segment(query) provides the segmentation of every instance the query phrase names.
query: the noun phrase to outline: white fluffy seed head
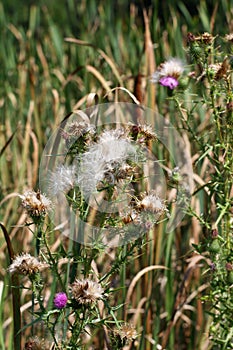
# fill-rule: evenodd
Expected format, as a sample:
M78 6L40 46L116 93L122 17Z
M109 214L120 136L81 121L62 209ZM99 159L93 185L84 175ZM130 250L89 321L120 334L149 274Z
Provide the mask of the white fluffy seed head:
M66 193L73 188L75 184L76 174L76 166L74 165L60 165L52 172L50 172L48 188L48 191L51 196L56 196L60 193Z
M156 72L152 74L151 81L151 82L156 83L158 83L161 78L164 77L173 77L177 79L181 76L184 71L184 65L182 61L180 59L176 58L170 58L170 59L161 64L158 68Z
M108 169L113 169L119 165L124 163L128 159L132 159L136 160L137 155L136 150L131 143L130 139L125 135L121 129L117 130L105 131L100 136L98 141L90 146L87 151L82 154L79 158L79 167L78 172L77 183L81 189L85 193L83 194L89 195L95 191L99 182L103 181L105 174L110 170Z

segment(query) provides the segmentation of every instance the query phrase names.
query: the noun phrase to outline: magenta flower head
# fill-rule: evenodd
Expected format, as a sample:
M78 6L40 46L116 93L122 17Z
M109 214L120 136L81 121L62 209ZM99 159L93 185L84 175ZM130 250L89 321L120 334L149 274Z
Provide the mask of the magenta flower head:
M170 88L171 90L178 86L178 80L176 78L168 76L169 77L162 77L159 81L159 83L163 86Z
M61 309L65 307L67 303L68 299L66 293L62 292L58 292L60 293L57 293L54 299L54 304L56 308Z

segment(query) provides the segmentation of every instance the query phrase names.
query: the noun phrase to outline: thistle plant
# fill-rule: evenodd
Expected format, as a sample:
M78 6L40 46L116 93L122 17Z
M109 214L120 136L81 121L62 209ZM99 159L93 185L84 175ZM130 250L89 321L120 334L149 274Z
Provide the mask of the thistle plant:
M127 263L146 243L148 234L161 221L169 217L165 198L161 198L156 189L150 189L148 176L144 175L144 167L147 161L145 149L149 147L151 151L158 140L151 125L144 123L120 123L101 125L92 124L93 119L86 114L85 121L73 120L61 125L59 132L64 149L62 161L57 163L54 159L60 160L60 151L53 153L52 166L48 168L45 188L46 193L29 190L20 196L22 206L28 214L28 220L33 221L26 223L35 237L35 257L25 251L16 256L8 268L8 273L22 275L20 289L27 290L31 298L31 323L22 327L22 332L30 327L31 337L25 343L25 349L46 349L47 345L60 350L83 349L92 344L93 336L99 334L101 346L117 350L137 341L139 334L132 320L119 318L119 310L123 309L123 304L117 305L114 299L117 290L113 286L113 280L116 273L125 268ZM54 251L50 245L50 237L55 231L53 218L59 211L63 212L64 197L71 213L70 222L81 220L83 226L78 225L77 236L70 237L68 245L65 238L60 240L59 249ZM112 243L118 246L119 253L111 267L98 269L98 261L110 247ZM86 232L81 230L87 224L93 227L95 236L86 242ZM48 333L46 337L38 330L40 324L44 325ZM54 289L46 296L46 286L52 283ZM72 231L71 225L68 232ZM54 202L58 198L58 204ZM76 237L82 237L82 241Z
M189 50L191 57L198 65L199 72L196 70L198 85L202 84L204 88L203 95L205 105L210 118L208 122L214 124L213 133L205 144L204 139L207 135L197 135L199 141L202 145L202 151L208 158L210 172L205 180L209 193L206 212L203 214L204 224L206 228L205 233L204 247L200 250L209 254L211 260L210 283L209 295L205 298L210 302L210 308L209 312L212 317L212 324L210 328L210 337L215 349L231 349L233 345L233 330L231 318L233 305L233 294L231 274L232 248L233 239L232 234L232 203L233 173L232 160L233 142L232 123L233 123L231 106L232 99L231 45L228 34L225 38L212 37L212 35L206 33L198 37L194 36L189 37ZM193 52L194 46L201 51L200 55L193 56Z
M232 34L224 37L213 36L208 33L197 35L189 33L187 37L187 54L188 60L186 76L187 81L186 86L179 86L178 81L174 85L165 84L159 80L154 81L173 90L169 96L168 102L177 116L176 122L179 127L189 134L192 146L192 151L199 154L194 163L194 170L197 174L203 166L205 170L202 174L201 184L197 185L193 195L193 203L186 213L199 221L201 230L201 242L194 244L194 254L201 254L208 262L208 266L203 273L203 280L207 279L210 288L201 299L206 303L211 322L209 330L209 337L211 348L216 349L232 349L233 341L232 312L233 308L232 249L233 240L232 233L233 167L232 156L233 152L232 85ZM204 203L200 212L197 208L198 198L204 198ZM160 77L160 69L156 75ZM170 72L167 76L173 76Z

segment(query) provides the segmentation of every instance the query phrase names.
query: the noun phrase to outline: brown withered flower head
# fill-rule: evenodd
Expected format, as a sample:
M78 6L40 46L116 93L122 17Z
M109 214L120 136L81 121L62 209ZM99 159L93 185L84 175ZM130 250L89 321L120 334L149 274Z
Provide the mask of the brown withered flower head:
M163 200L152 191L151 191L143 197L141 201L138 204L138 208L147 211L158 214L159 213L161 214L166 211L166 207L164 204Z
M214 38L210 33L206 32L202 34L198 37L196 37L196 40L203 42L205 44L210 44L212 43Z
M10 265L7 270L10 274L16 273L27 276L28 275L32 275L38 272L46 267L46 264L42 263L36 258L27 253L22 253L21 255L17 255L13 261Z
M41 340L36 336L34 337L29 338L27 342L25 343L24 350L47 350L47 348L46 347L43 339Z
M202 43L207 45L212 43L214 39L214 38L211 34L206 32L197 36L196 36L193 34L189 32L187 35L187 39L188 43L195 42L197 42Z
M22 201L21 204L23 208L25 208L31 217L41 217L45 215L52 207L52 204L50 200L45 196L41 194L39 190L37 192L28 190L23 195L19 195Z
M140 224L140 218L139 213L136 209L132 208L129 207L127 211L121 212L119 213L122 220L124 224L128 224L134 222L136 224Z
M227 270L228 271L232 271L233 269L233 264L228 262L225 264L226 271Z
M93 281L89 279L85 279L81 280L78 279L72 284L71 291L73 297L78 303L83 304L94 304L98 299L102 299L104 290L98 282Z
M218 80L222 78L226 77L229 68L229 64L228 59L226 56L223 61L224 62L209 65L209 70L211 70L213 74L215 80Z
M129 323L125 323L121 325L119 329L115 329L114 332L114 334L120 336L121 340L132 341L136 339L138 335L134 325Z
M233 43L233 33L229 34L226 34L225 36L225 40L229 42Z
M74 121L70 123L68 123L66 128L66 132L68 132L69 136L73 136L78 137L82 136L87 133L94 134L95 132L95 126L86 122L80 122Z
M227 112L232 113L233 111L233 101L231 101L226 104L226 108Z
M137 125L137 137L139 142L146 142L151 140L152 141L158 140L157 139L157 137L151 125L144 124L141 124Z

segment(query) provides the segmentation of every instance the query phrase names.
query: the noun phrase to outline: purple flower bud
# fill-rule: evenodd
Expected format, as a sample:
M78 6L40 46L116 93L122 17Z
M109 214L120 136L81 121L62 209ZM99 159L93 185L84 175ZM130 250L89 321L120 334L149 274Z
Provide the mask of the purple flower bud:
M146 223L145 221L145 227L148 231L149 230L151 229L153 225L152 226L152 222L147 221Z
M232 271L233 269L233 265L231 263L227 262L225 265L226 270L228 271Z
M178 86L178 80L173 77L169 76L165 76L167 77L162 77L159 81L159 82L162 86L169 87L171 90Z
M214 239L218 237L218 230L217 229L213 229L212 232L212 239Z
M62 292L58 293L57 293L54 299L54 304L56 308L61 309L65 307L67 303L68 299L66 293Z

